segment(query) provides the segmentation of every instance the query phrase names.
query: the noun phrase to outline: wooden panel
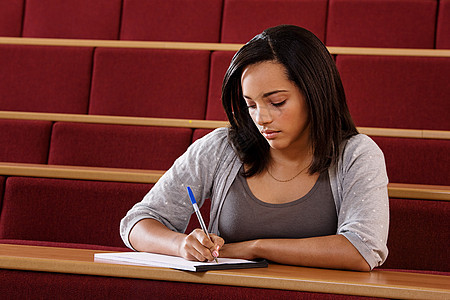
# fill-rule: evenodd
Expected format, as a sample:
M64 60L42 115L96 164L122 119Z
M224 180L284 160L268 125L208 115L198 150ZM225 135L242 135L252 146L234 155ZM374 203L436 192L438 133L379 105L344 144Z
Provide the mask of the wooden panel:
M297 267L282 265L270 264L268 268L214 271L210 271L203 273L194 273L169 269L137 266L130 266L106 263L94 262L93 254L102 251L17 245L0 244L0 268L8 269L53 272L106 276L187 282L239 286L316 292L378 297L406 299L444 299L450 297L450 276L376 270L371 272L358 272Z

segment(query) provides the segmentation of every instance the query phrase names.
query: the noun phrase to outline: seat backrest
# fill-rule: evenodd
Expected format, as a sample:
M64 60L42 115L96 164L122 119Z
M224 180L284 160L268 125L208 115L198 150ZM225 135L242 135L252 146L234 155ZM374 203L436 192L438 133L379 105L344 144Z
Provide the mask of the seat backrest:
M436 48L450 49L450 1L445 1L441 0L439 3L439 8L437 25L436 40Z
M149 127L143 126L131 126L73 123L58 122L54 125L49 152L49 164L85 166L160 170L167 170L180 155L184 153L191 142L192 130L187 128Z
M174 50L124 49L101 48L96 50L92 84L91 100L89 114L114 115L148 117L182 118L191 119L204 119L206 108L210 52L206 51Z
M450 130L450 119L448 115L450 108L450 87L447 74L450 74L450 58L383 56L364 56L338 55L336 60L346 93L349 108L357 126L442 130Z
M387 171L390 182L401 183L440 185L450 185L450 176L449 172L450 168L450 140L417 139L386 137L373 137L373 140L379 145L385 156Z
M326 38L326 45L331 46L372 47L401 48L434 48L435 28L436 23L437 1L395 0L329 0L329 7Z
M24 18L23 33L23 37L58 38L108 39L118 39L122 0L98 0L94 1L88 0L26 0Z
M227 118L221 102L221 92L223 79L226 72L233 56L235 52L227 51L215 51L211 56L211 62L208 97L206 116L206 120L227 120Z
M7 178L0 224L0 238L71 243L89 244L120 247L124 246L119 234L119 228L120 220L135 203L141 200L153 185L149 184L142 184L73 180L17 177Z
M0 77L0 110L66 113L87 113L92 67L92 48L86 47L53 47L10 45L0 45L0 64L1 68Z
M392 269L423 270L450 272L450 258L447 245L450 238L450 202L446 201L416 200L406 199L390 199L390 225L388 241L387 245L389 253L386 261L381 268Z
M1 209L3 201L4 191L6 179L6 177L2 176L0 176L0 215L1 213Z
M47 163L52 123L45 121L19 120L0 119L0 146L0 161L5 162L38 163Z
M0 36L17 37L21 37L22 26L23 12L24 0L10 0L8 1L2 1L0 12Z
M271 27L282 24L289 24L301 26L311 31L320 39L324 42L325 38L327 7L327 0L286 0L282 1L274 0L224 0L224 8L222 24L222 31L221 42L230 43L245 43L268 27Z
M137 0L124 0L122 18L120 39L127 40L171 41L186 42L219 42L223 0L149 0L145 1Z

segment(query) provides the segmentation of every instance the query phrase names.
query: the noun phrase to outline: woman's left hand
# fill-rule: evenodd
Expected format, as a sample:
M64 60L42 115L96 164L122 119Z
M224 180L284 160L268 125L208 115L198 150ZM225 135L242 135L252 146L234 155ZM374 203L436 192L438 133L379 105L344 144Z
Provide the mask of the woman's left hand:
M220 257L233 258L237 258L250 260L258 258L256 254L256 248L257 240L251 240L249 241L240 242L234 243L225 243L220 249Z

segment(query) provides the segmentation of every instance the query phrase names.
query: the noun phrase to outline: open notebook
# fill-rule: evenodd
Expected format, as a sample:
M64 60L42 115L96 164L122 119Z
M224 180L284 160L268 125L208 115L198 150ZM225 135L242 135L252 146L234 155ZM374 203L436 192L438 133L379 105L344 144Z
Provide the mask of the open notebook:
M189 261L179 257L143 252L117 252L113 253L98 253L94 254L94 261L99 262L119 263L123 264L144 266L163 267L198 272L210 270L236 269L247 268L256 268L267 267L268 265L267 261L261 260L256 261L239 259L222 258L218 258L218 263L214 262L201 262Z

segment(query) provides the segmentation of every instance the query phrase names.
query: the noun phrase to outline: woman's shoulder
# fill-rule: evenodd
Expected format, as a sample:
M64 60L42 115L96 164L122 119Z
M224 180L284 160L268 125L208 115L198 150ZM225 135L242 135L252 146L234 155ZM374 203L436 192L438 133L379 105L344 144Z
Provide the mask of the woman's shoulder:
M228 128L222 127L223 128L218 128L198 139L190 145L190 151L199 152L205 154L209 153L216 154L219 152L223 152L224 150L228 149L230 145L228 139Z
M342 149L341 158L344 164L345 165L352 164L357 161L364 164L368 161L374 162L379 161L384 163L384 155L382 151L376 143L368 136L364 134L357 134L348 139L344 144Z
M368 136L364 134L356 134L347 140L345 144L345 152L354 154L355 151L360 152L381 152L381 150L377 144Z

